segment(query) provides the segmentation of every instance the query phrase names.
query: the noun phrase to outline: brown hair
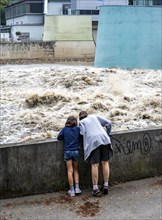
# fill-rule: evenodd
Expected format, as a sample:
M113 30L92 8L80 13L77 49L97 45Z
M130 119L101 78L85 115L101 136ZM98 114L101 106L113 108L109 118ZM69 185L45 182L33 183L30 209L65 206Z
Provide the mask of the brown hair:
M87 117L88 113L85 111L81 111L79 114L79 119L81 120Z
M67 122L66 120L65 126L69 126L72 127L77 126L77 118L73 116L69 116L67 119Z

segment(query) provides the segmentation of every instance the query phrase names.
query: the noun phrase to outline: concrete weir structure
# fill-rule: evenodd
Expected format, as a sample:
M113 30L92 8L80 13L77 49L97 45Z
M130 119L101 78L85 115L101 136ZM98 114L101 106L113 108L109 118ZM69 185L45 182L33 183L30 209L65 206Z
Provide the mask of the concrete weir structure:
M45 16L44 33L43 40L44 42L53 41L55 42L55 57L58 59L62 59L62 58L66 59L75 58L83 58L85 59L90 57L90 58L94 57L95 49L95 45L92 36L92 25L91 16L78 16L73 15L69 16L54 16L47 15Z
M65 164L63 160L63 142L54 141L54 140L52 141L47 141L34 143L1 145L0 148L0 198L4 198L25 195L59 191L67 188L67 177ZM110 162L111 169L110 184L115 184L120 182L155 176L162 175L162 127L153 129L141 130L112 133L111 137L114 155ZM81 154L79 162L79 170L81 187L87 187L91 186L91 181L90 166L83 161L83 150L81 146ZM100 182L102 179L101 172L100 174Z
M162 19L161 21L162 13L162 7L151 7L129 6L102 6L100 10L97 39L95 57L95 67L107 67L111 68L115 67L120 68L133 68L156 69L162 69L162 46L161 42L162 38Z
M46 15L45 18L43 41L27 42L6 43L6 42L0 44L0 49L1 53L0 58L0 63L6 63L14 61L19 61L17 62L28 60L32 60L44 62L52 62L64 60L72 61L75 60L83 61L94 60L95 49L95 45L93 37L95 34L92 33L92 25L91 16L72 16L74 15L68 16L58 16Z

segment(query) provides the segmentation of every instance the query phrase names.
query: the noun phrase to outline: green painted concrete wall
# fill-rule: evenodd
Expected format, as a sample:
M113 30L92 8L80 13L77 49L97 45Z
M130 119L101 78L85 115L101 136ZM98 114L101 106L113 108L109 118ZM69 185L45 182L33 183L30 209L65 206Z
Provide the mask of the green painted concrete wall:
M100 10L97 38L95 58L95 67L105 67L134 68L157 69L162 69L162 7L152 7L118 6L103 6Z
M45 16L44 32L43 41L58 41L63 40L68 41L66 40L73 41L73 40L88 41L86 40L92 41L92 25L91 16Z

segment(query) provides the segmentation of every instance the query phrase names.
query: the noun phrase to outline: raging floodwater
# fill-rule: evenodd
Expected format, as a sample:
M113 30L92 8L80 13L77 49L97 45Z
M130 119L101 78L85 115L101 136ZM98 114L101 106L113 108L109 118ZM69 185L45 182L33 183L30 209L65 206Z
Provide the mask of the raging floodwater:
M51 64L44 64L40 65L7 65L1 66L1 138L0 140L1 144L39 140L55 139L58 132L64 125L66 120L69 115L74 115L78 117L78 113L83 110L103 116L112 121L112 131L130 130L155 127L161 125L161 82L162 78L161 74L161 70L144 70L140 69L126 70L119 69L97 68L89 66L71 66Z

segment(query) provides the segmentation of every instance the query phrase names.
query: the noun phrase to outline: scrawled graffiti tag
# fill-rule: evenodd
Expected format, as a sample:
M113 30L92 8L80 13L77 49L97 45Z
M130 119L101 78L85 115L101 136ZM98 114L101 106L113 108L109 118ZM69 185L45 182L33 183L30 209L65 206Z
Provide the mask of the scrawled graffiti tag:
M142 136L141 140L131 141L132 140L127 140L125 144L122 142L118 140L112 136L111 137L112 141L113 139L113 145L114 153L118 154L119 153L124 153L126 155L132 154L134 152L138 150L141 154L146 155L149 153L152 148L152 144L150 135L148 134L150 133L144 133L143 138Z

